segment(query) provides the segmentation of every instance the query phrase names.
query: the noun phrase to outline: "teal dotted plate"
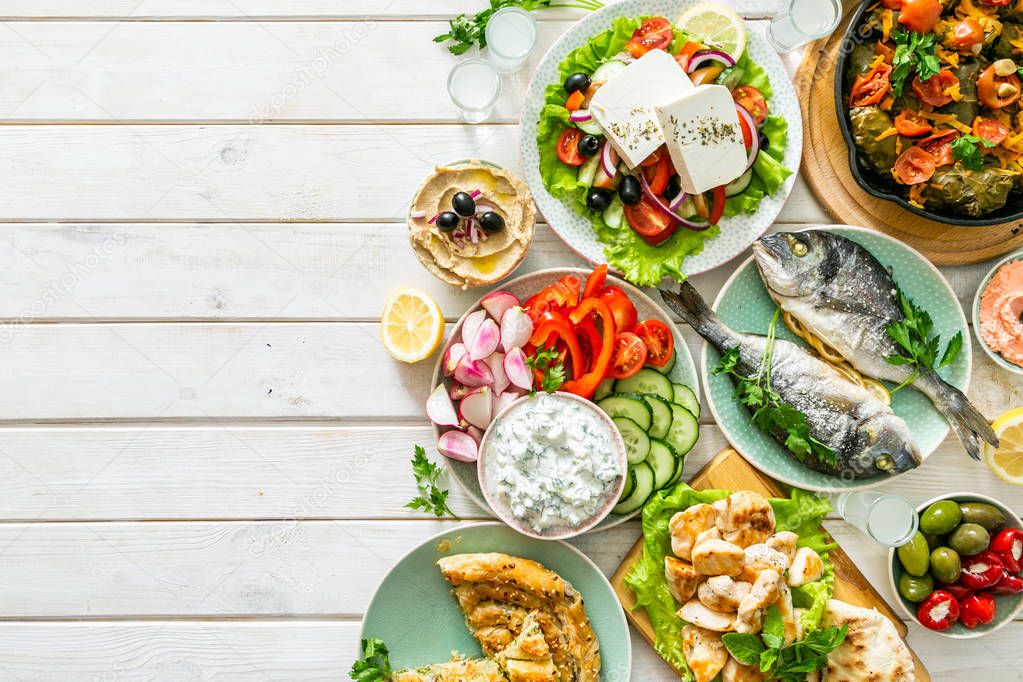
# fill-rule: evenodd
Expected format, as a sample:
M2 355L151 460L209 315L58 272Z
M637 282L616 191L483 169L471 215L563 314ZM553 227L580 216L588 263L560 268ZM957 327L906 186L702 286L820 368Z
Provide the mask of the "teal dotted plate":
M884 265L892 268L895 280L908 296L928 311L943 342L959 331L964 335L963 348L954 363L939 372L944 379L965 392L968 388L972 369L972 348L966 318L952 289L938 270L919 252L893 238L871 230L846 226L822 226L814 229L826 229L857 242L866 248ZM719 362L720 354L705 342L699 362L711 412L730 443L751 464L776 480L805 489L826 492L835 492L872 487L891 480L892 476L884 475L866 479L848 480L814 471L803 466L779 444L752 424L749 411L733 399L734 384L727 376L712 376L709 370ZM737 331L765 334L776 307L769 297L751 256L740 266L725 284L713 306L723 321ZM927 397L914 389L904 389L893 396L893 411L906 421L923 457L932 454L949 432L949 426ZM801 343L783 323L777 326L779 337Z

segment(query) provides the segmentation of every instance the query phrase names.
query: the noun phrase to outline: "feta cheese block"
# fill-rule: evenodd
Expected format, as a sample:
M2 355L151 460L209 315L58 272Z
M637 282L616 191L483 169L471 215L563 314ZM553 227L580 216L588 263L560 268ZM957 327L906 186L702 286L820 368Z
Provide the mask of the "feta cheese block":
M662 50L652 50L606 81L595 93L588 109L617 153L630 168L635 168L664 142L664 136L654 111L654 106L675 100L695 87L674 58Z
M683 191L691 194L700 193L733 181L745 172L748 158L734 101L728 89L720 85L701 85L673 100L655 107L659 125L663 128L667 148L674 166L679 175Z

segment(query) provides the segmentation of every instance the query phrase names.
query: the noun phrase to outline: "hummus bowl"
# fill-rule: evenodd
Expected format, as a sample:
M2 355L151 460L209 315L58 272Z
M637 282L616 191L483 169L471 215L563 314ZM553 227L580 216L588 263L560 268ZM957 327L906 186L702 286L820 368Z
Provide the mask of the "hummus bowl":
M999 261L984 277L977 289L972 308L972 322L980 345L991 360L1002 369L1015 374L1023 375L1023 367L1008 360L1002 354L991 347L985 337L984 329L1008 324L1009 328L991 329L992 334L999 331L1010 339L1015 334L1015 340L1023 356L1023 321L1016 314L1015 319L1016 326L1012 329L1012 311L1023 311L1023 280L1016 286L1011 286L1012 282L996 282L996 285L1005 286L1008 290L1000 294L991 291L991 296L998 298L994 305L1003 310L984 310L984 295L993 281L1005 267L1018 262L1019 274L1023 277L1023 252L1016 252ZM995 319L991 319L992 312Z

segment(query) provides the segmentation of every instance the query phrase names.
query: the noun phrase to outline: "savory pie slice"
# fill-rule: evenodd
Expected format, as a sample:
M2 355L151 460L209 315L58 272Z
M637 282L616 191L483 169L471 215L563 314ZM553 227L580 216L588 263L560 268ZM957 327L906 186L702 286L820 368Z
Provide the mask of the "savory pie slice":
M497 662L489 659L463 659L455 658L447 662L396 672L392 682L508 682Z
M509 682L558 682L560 676L552 658L552 652L537 621L537 612L532 612L526 618L519 634L512 643L496 655L495 659L507 675Z

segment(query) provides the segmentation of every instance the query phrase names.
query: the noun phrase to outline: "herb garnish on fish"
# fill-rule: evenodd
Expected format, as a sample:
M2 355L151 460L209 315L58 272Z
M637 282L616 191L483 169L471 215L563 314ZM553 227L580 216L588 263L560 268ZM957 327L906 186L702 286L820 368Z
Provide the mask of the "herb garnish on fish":
M412 464L413 473L420 496L416 497L405 505L406 508L431 512L437 517L448 515L454 518L458 518L448 506L446 502L449 491L436 486L442 471L438 466L429 461L424 448L416 444Z
M962 333L958 332L950 339L939 361L938 356L941 341L940 336L932 334L933 323L929 314L918 306L900 290L896 288L898 303L904 315L904 319L889 323L886 327L888 335L895 341L899 348L899 354L885 356L885 360L892 365L914 365L913 372L892 391L893 394L914 381L921 373L939 369L949 365L955 360L963 345Z

